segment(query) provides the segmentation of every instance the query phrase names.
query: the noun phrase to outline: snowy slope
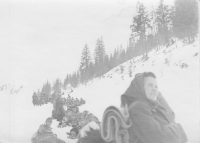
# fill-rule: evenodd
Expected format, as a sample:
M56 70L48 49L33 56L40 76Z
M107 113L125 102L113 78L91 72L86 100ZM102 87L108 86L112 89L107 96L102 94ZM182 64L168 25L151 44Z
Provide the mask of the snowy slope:
M176 114L176 121L182 125L188 137L190 143L194 143L199 142L199 47L198 42L190 45L183 45L180 41L177 45L173 45L167 48L164 47L157 51L154 50L149 53L149 58L146 62L141 61L141 56L126 62L105 74L102 78L98 78L91 81L86 85L82 85L75 89L70 95L75 98L82 98L86 100L86 104L80 107L80 111L87 110L95 115L101 120L104 110L111 105L120 106L120 97L125 91L136 73L146 71L152 71L156 74L158 82L158 88L166 99ZM39 106L34 107L32 104L32 89L26 85L19 93L14 96L10 97L8 91L0 92L0 114L4 116L0 118L0 142L8 141L12 143L26 143L30 142L30 138L34 132L38 129L39 125L43 123L47 117L51 116L52 104L48 104L38 107ZM67 139L66 132L70 130L70 128L57 128L57 121L53 121L53 130L58 136L60 138L64 140L68 143L75 143L76 140ZM133 73L131 78L129 75L130 68ZM124 69L123 73L120 71L122 65ZM11 107L10 114L9 113L9 106ZM186 67L183 65L189 65ZM9 132L10 134L10 140L9 137Z

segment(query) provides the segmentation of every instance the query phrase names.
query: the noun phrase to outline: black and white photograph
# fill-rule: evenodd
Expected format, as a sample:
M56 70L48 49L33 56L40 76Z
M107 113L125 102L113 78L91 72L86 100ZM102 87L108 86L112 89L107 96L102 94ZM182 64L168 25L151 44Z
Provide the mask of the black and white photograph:
M0 0L0 143L200 143L200 113L199 52L199 8L200 4L199 0Z

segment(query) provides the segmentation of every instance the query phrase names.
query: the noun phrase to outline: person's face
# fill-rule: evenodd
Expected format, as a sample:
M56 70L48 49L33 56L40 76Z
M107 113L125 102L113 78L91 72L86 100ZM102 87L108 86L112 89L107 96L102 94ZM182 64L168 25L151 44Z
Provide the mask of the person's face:
M74 138L76 136L76 132L75 131L71 131L71 134Z
M151 77L146 77L144 80L144 85L145 93L148 99L151 100L156 101L157 99L158 93L157 82L155 78Z
M50 127L52 123L52 121L47 121L46 124Z

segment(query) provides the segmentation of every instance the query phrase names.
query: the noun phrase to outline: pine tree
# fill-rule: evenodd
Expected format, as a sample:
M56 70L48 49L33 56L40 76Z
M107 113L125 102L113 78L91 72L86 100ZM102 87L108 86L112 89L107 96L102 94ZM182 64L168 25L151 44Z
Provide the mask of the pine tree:
M89 78L92 79L94 78L95 72L95 67L93 62L91 61L89 65Z
M149 38L147 39L152 41L151 42L155 43L153 45L155 48L156 46L158 51L160 48L161 43L160 42L158 34L158 21L156 20L157 16L157 14L155 9L152 5L152 9L150 13L151 28L151 38ZM151 40L153 39L153 41Z
M172 12L172 7L169 6L164 4L164 0L160 0L158 7L156 9L156 17L155 21L157 26L157 35L159 38L158 37L159 43L165 44L169 42L168 41L170 37L170 31L172 28L172 20L171 16Z
M198 4L196 0L175 0L175 11L173 19L173 29L175 36L182 40L187 39L189 43L193 42L194 41L194 37L197 35L198 31Z
M58 93L61 88L61 83L59 79L56 79L56 80L52 88L53 90L54 91Z
M109 62L111 69L115 67L115 60L113 55L115 54L111 54L109 60L110 58Z
M80 82L80 72L78 71L76 71L75 76L76 77L75 80L75 87L79 87L78 86Z
M139 45L135 48L142 48L143 52L142 52L145 59L149 58L148 57L147 52L147 36L149 33L149 28L151 27L150 22L149 16L146 10L146 9L142 3L138 2L137 5L137 13L133 18L133 22L131 26L130 26L132 31L132 35L135 39L136 41L137 39L137 45Z
M63 86L62 82L63 81L59 80L59 88L60 90Z
M82 52L81 60L79 69L80 73L80 79L82 83L85 82L87 82L89 79L89 67L91 62L91 58L89 49L87 45L88 44L86 44L83 49Z
M112 59L113 61L113 65L115 68L118 64L119 66L119 60L118 62L119 56L119 50L120 49L116 48L115 47Z
M44 83L41 91L42 95L46 90L45 87L46 89L45 85Z
M79 82L79 77L80 79L79 72L77 71L73 73L71 77L71 82L70 83L73 88L76 88L78 86Z
M71 86L72 80L72 74L69 74L68 77L68 81Z
M111 66L109 60L109 56L106 54L104 58L104 67L105 71L103 72L108 72L111 68Z
M69 83L69 76L68 74L64 80L63 84L63 88L66 89L66 88Z
M120 64L125 62L127 59L125 51L122 46L123 45L120 45L119 56L120 60L119 58L119 62Z
M132 38L134 37L130 37L127 45L126 54L127 60L129 60L135 56L134 53L135 44L133 42L134 39Z
M51 86L49 82L47 80L46 86L45 84L46 93L49 95L51 92Z
M94 54L95 70L97 72L95 72L97 76L100 76L104 74L104 69L105 71L104 66L105 52L105 48L102 37L101 38L101 39L98 38L97 40L95 49Z

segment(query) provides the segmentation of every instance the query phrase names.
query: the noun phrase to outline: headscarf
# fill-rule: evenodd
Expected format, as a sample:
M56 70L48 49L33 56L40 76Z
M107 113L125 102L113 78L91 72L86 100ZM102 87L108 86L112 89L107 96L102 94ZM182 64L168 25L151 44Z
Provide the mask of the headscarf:
M128 106L135 101L149 101L145 94L144 83L144 81L143 74L141 73L137 74L136 74L134 79L132 81L130 85L123 95L121 97L122 106L125 106L125 104L128 104Z
M163 115L163 117L167 119L169 122L173 121L175 117L174 113L167 103L163 96L162 96L160 92L158 94L157 100L155 101L149 100L146 95L145 93L144 84L144 80L143 73L138 73L140 74L136 74L134 79L132 81L130 85L123 95L121 95L121 105L123 108L127 104L129 108L129 106L136 101L139 101L144 102L150 106L151 110L156 109L159 113Z

